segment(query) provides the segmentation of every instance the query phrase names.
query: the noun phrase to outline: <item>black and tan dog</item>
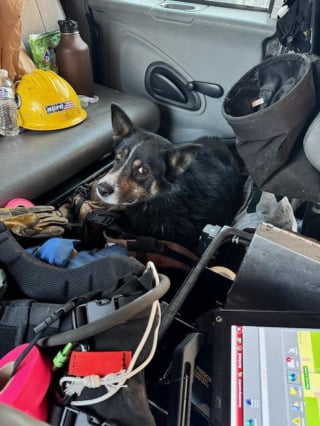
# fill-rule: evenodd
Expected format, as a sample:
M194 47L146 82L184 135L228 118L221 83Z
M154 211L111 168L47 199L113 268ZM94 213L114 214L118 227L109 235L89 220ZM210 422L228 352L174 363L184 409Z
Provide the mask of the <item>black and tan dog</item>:
M237 163L228 148L216 138L202 138L193 143L175 145L158 135L136 127L120 107L112 104L112 121L114 136L115 159L112 169L97 182L97 194L110 210L122 210L123 218L122 226L127 232L137 235L151 236L164 240L173 241L190 248L196 248L202 228L207 224L218 225L230 224L242 201L242 182Z

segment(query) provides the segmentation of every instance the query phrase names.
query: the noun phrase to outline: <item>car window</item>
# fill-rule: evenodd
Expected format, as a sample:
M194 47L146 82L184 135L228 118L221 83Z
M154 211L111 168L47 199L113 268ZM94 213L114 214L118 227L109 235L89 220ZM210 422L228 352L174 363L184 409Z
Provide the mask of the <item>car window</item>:
M209 5L226 6L226 7L239 8L252 9L264 11L271 11L276 5L279 7L282 0L173 0L179 2L196 3L200 3Z
M240 6L244 6L264 9L268 9L271 0L213 0L209 0L208 3L213 3Z

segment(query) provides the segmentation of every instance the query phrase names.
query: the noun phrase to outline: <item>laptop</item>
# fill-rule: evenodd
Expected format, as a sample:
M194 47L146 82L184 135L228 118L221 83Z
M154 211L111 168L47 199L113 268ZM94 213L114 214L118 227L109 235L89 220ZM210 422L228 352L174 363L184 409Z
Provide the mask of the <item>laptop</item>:
M256 311L220 309L216 311L213 329L213 360L211 421L214 426L320 426L320 313L277 311Z

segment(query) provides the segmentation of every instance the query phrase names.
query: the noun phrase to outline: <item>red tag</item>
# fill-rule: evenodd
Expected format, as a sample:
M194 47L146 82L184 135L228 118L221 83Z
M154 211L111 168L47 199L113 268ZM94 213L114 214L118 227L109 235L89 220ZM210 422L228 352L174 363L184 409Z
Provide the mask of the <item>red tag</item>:
M73 351L70 356L68 374L70 375L79 376L98 375L102 377L110 373L115 373L121 370L128 368L131 360L132 352L130 351L92 352Z

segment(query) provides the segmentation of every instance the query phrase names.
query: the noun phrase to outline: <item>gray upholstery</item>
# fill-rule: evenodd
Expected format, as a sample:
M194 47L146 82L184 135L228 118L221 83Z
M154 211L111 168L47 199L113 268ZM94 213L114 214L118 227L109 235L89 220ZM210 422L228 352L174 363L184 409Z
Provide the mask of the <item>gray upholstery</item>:
M51 31L59 29L58 22L59 19L64 19L65 15L64 11L59 0L25 0L22 18L22 26L21 30L22 34L22 40L28 50L29 50L29 35L32 34L42 33L47 31Z
M158 107L148 99L130 95L101 86L96 85L96 93L99 97L99 102L88 106L88 116L86 120L77 126L63 130L46 132L26 131L15 137L0 137L0 207L3 207L11 198L22 197L32 200L44 194L73 176L105 155L112 150L112 129L110 117L110 111L111 101L119 104L128 114L134 123L151 131L155 131L159 128L160 117ZM59 0L26 0L22 18L22 40L28 49L29 34L50 31L58 28L58 19L63 19L65 15Z
M112 101L120 105L127 113L134 123L151 131L157 131L160 118L158 107L148 99L130 95L101 86L96 85L96 93L100 99L98 103L89 105L87 109L88 116L85 121L74 127L57 131L44 132L26 131L15 137L0 137L0 207L3 207L11 198L22 197L32 200L47 192L71 177L112 150L112 130L110 108Z

